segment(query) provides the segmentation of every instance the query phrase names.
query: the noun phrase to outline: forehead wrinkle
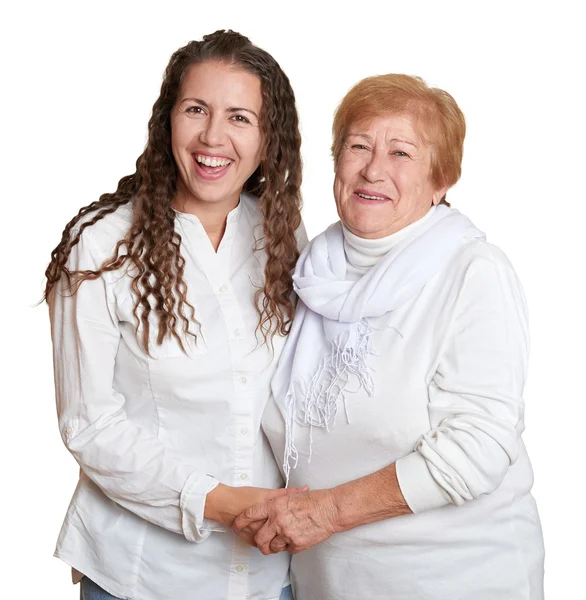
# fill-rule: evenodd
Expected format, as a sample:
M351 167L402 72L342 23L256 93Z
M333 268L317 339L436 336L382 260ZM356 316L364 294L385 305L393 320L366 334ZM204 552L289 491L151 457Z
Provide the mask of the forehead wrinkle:
M347 137L360 137L365 139L371 143L373 138L370 135L362 133L349 133Z
M418 149L418 145L405 139L395 137L388 141L389 145L396 142L403 143L410 145Z

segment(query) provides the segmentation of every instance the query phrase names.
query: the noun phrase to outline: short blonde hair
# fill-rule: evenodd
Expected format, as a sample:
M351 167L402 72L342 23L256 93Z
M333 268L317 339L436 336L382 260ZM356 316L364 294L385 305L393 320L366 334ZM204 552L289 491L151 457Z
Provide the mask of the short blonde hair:
M345 96L336 111L332 130L333 136L332 152L335 164L337 164L350 126L386 114L400 114L414 117L420 134L431 150L431 180L437 188L453 186L460 178L466 125L464 115L451 95L443 90L429 87L422 78L401 74L388 74L366 78L356 84Z

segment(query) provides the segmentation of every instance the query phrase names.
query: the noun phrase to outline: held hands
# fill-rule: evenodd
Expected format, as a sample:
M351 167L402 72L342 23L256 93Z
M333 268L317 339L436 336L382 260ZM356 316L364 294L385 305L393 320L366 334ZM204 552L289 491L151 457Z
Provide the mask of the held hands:
M398 482L395 462L374 473L329 489L311 491L301 488L289 491L289 495L274 496L258 504L248 507L233 521L232 532L254 544L265 554L276 553L286 550L293 554L309 548L324 541L334 533L344 531L367 524L412 513L404 497Z
M253 542L264 555L285 551L294 554L318 544L328 538L334 533L341 530L338 524L338 511L331 490L318 490L310 492L300 493L303 488L298 488L296 492L271 498L248 508L233 521L232 530L235 534L249 542Z
M232 525L235 518L249 507L293 494L306 492L309 488L305 486L300 488L288 488L274 489L258 488L249 486L235 487L220 484L208 494L205 505L205 517L220 523L229 529ZM245 534L240 537L254 546L254 536Z

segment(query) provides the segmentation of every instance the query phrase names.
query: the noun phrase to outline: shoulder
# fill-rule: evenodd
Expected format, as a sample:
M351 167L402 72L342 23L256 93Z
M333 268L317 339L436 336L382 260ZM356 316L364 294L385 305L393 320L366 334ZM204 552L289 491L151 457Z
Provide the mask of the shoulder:
M483 306L495 313L509 309L505 307L517 306L521 312L526 313L526 305L524 292L520 281L511 263L503 251L496 246L483 240L465 240L461 247L442 275L444 282L453 291L449 295L455 303L463 307L468 311Z
M132 205L129 203L116 208L113 212L107 214L91 225L92 220L98 217L102 209L97 209L92 211L85 215L75 226L72 232L72 236L75 237L82 230L80 241L83 247L92 248L108 256L112 253L117 243L125 237L132 223Z
M68 261L69 267L76 270L95 269L112 256L119 241L125 237L132 223L132 207L130 203L116 208L112 213L108 213L94 223L91 222L98 217L102 209L98 208L84 215L71 231L71 240L75 239L81 232L78 242L73 246Z
M301 253L309 243L308 235L303 221L302 219L300 225L296 231L296 237L298 245L299 252Z
M252 222L256 224L262 221L262 214L259 205L259 201L257 197L251 194L246 192L242 192L240 197L241 207L242 212L245 217Z
M314 255L317 253L322 253L327 254L328 250L338 245L343 244L343 233L341 221L336 221L330 225L323 231L311 239L305 247L304 251L305 253Z
M247 192L242 192L240 197L241 205L241 209L245 218L246 218L254 230L259 232L260 237L264 236L262 224L263 224L263 216L259 204L259 199L255 196ZM295 233L299 249L301 251L308 245L308 238L304 223L302 220Z
M484 239L464 239L460 248L450 263L449 268L453 271L464 274L470 271L475 272L493 272L497 271L510 274L516 276L513 266L503 251L498 247L488 242Z

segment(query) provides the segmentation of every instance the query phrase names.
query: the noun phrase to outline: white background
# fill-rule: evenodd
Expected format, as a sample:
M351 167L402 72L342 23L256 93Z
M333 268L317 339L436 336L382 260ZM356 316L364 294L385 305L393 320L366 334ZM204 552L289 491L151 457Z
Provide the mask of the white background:
M586 302L584 287L586 97L582 89L586 51L577 2L397 2L393 0L344 3L193 0L189 2L21 2L21 8L3 8L0 16L2 135L1 225L2 263L2 436L2 598L77 599L67 567L51 556L58 532L77 478L77 466L62 445L55 418L50 345L46 307L32 307L42 293L43 272L65 224L80 207L115 189L119 177L132 172L145 141L146 125L168 58L178 46L221 28L236 29L273 54L289 76L297 96L303 134L305 222L312 237L336 218L331 191L330 129L334 108L351 85L365 76L390 72L415 74L452 93L467 116L468 128L462 179L447 197L507 252L523 281L531 310L532 352L526 395L526 441L535 471L534 493L541 513L546 543L546 598L553 600L583 597L585 516L583 507Z

